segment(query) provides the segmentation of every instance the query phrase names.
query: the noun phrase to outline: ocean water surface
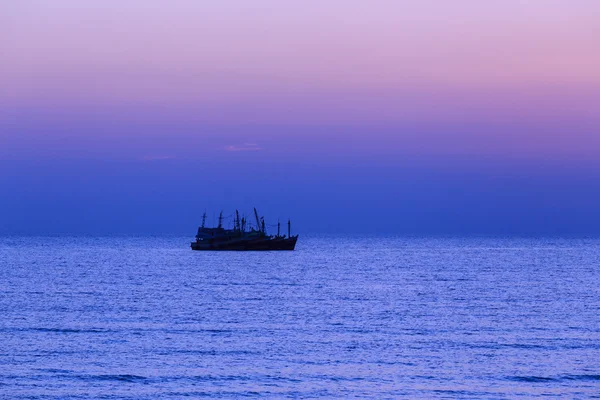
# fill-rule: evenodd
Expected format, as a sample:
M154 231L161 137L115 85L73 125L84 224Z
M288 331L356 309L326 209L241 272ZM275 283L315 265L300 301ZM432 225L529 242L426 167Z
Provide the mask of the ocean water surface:
M162 237L124 238L0 237L0 397L19 399L113 398L117 399L240 398L431 398L492 399L539 397L600 398L600 239L518 238L301 237L295 252L191 252L188 238Z

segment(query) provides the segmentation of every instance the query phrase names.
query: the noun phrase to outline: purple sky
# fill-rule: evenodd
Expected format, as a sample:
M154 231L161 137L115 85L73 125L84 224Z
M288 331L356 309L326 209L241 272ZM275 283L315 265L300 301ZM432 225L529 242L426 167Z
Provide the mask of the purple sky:
M7 190L0 203L1 233L32 233L31 224L43 225L42 233L88 233L193 232L196 220L189 207L212 209L259 206L270 218L296 216L300 231L385 231L405 233L600 233L600 46L600 3L594 0L421 1L214 1L129 1L23 0L0 3L0 182ZM385 210L387 222L349 223L348 215L372 215L374 209Z

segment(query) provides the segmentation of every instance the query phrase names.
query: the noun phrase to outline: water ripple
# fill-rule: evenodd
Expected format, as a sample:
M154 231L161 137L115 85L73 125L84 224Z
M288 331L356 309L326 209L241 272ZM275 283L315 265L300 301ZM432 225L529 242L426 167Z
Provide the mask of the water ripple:
M189 251L187 238L12 238L0 238L0 399L83 399L274 398L489 399L558 397L587 398L597 397L600 383L600 329L597 322L600 305L600 240L593 239L479 238L316 237L303 239L294 253L207 253Z

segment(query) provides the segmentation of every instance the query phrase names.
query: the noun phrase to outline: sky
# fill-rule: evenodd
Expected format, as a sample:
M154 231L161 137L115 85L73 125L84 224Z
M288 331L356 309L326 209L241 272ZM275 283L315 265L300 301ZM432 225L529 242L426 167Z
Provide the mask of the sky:
M211 222L222 208L227 216L237 208L248 214L255 205L271 224L290 217L298 233L457 235L600 235L600 2L593 0L506 0L501 2L420 0L303 0L213 0L10 0L0 2L0 234L172 234L193 236L205 209Z

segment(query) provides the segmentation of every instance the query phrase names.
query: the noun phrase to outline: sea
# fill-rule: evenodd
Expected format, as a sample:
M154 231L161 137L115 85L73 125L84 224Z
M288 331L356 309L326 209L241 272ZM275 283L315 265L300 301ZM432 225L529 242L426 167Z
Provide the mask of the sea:
M60 399L307 398L443 399L600 398L600 238L329 236L301 235L294 252L192 252L187 237L0 237L0 399Z

